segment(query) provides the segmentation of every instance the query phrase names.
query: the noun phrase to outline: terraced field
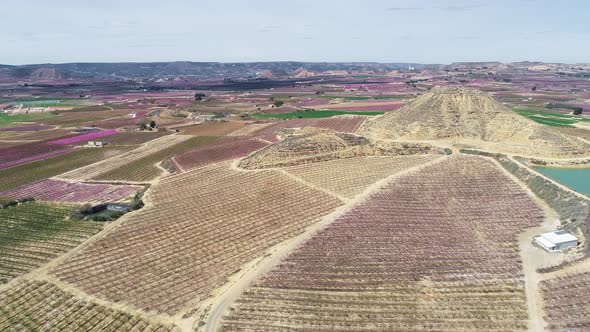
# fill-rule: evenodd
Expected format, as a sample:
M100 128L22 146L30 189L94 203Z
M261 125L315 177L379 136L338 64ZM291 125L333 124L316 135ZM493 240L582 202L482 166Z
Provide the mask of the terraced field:
M165 332L178 330L172 325L161 323L136 316L83 299L66 292L51 283L44 281L36 281L22 280L10 288L0 292L0 331L53 331L57 332L66 331L110 331Z
M554 331L571 331L580 332L590 330L590 300L588 297L588 290L590 287L590 272L584 272L546 280L540 283L544 300L546 319L549 324L550 329Z
M187 135L167 135L151 141L121 156L90 165L62 175L60 177L66 179L91 180L134 181L140 182L152 180L162 172L156 165L156 164L169 157L183 152L202 144L210 142L215 138L207 137L194 137Z
M226 282L227 278L245 263L263 254L264 250L295 235L341 204L341 201L319 191L311 189L275 171L248 172L232 170L227 162L209 166L175 176L164 178L150 189L149 201L153 203L131 215L115 230L57 267L52 273L60 279L76 286L91 294L113 301L120 301L141 309L173 314L195 305L207 297L209 293ZM109 254L105 256L103 248L109 248Z
M375 182L393 174L436 159L442 157L439 155L416 155L414 156L384 157L373 156L367 157L357 157L344 159L340 159L285 168L287 172L296 176L316 186L330 191L347 198L352 198L362 192L369 186Z
M359 331L364 330L432 331L526 331L528 317L517 237L525 228L537 225L543 220L543 213L519 186L490 161L473 157L454 156L415 172L403 175L321 230L243 293L225 317L223 323L223 331L326 330Z
M59 255L75 247L88 238L103 229L103 224L98 222L72 221L66 219L74 208L73 206L58 205L33 202L19 204L14 207L0 209L0 250L2 254L0 258L0 283L5 283L15 277L28 272L38 267Z

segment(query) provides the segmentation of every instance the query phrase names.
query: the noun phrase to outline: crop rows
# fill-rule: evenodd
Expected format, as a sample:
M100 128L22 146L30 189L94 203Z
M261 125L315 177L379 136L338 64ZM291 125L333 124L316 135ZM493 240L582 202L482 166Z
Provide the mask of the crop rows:
M16 199L32 197L37 200L44 201L53 201L79 203L99 203L114 202L134 194L143 188L142 186L132 185L91 184L87 183L70 182L61 180L47 179L4 192L0 192L0 197L7 197Z
M76 149L69 153L40 160L2 170L0 170L0 191L8 190L67 172L120 154L128 150L128 147L119 147L115 148L107 147L98 149L90 148Z
M123 165L105 172L103 172L93 178L97 180L118 181L133 181L140 182L153 180L161 174L161 169L155 165L168 158L199 146L212 142L216 138L212 137L201 137L197 136L173 145L167 147L151 154L133 160Z
M550 328L557 331L586 331L590 330L590 299L587 292L590 288L590 272L584 272L551 279L541 282L541 288L543 296L546 318Z
M70 147L48 144L51 141L45 140L47 141L42 141L23 144L10 147L0 150L0 170L3 169L23 164L37 160L46 158L54 155L66 153L71 151Z
M263 254L264 250L297 234L307 226L318 221L320 217L332 211L341 202L326 194L309 188L275 171L247 172L230 170L228 163L220 163L162 179L159 184L152 186L150 200L154 203L130 216L115 230L56 268L52 273L62 280L75 285L89 293L114 301L123 301L138 308L172 314L207 297L210 292L224 284L229 276L247 262ZM104 248L108 248L107 256Z
M0 293L0 331L105 331L164 332L176 330L174 326L160 323L104 306L75 296L46 281L37 281L23 280Z
M521 231L542 221L542 212L520 187L503 174L492 162L474 157L451 157L416 172L402 176L320 231L264 276L237 301L224 319L224 327L228 330L273 330L286 328L316 330L363 330L444 331L467 330L503 331L526 330L528 318L517 238Z
M104 178L108 179L119 178L124 175L126 169L138 178L149 178L155 174L158 175L160 170L154 165L159 161L163 160L164 158L157 160L160 153L180 143L185 142L191 138L191 136L185 135L168 135L153 140L137 148L115 158L108 159L67 173L60 176L61 178L70 179L86 180ZM145 176L141 176L144 170L146 170ZM140 167L138 170L132 167Z
M0 209L0 250L2 254L0 258L0 283L4 283L17 276L28 272L40 266L55 257L73 248L102 229L103 225L96 222L76 221L66 220L73 208L69 206L46 204L30 202L18 204L18 206Z
M379 180L391 175L399 172L439 158L441 156L435 155L417 155L413 156L383 157L358 157L343 159L338 159L319 163L315 163L285 168L288 172L310 183L345 197L351 198L361 193L369 186Z
M258 140L246 138L247 139L226 139L191 150L176 156L172 157L174 163L184 170L192 169L213 163L239 158L247 155L268 145L268 144Z

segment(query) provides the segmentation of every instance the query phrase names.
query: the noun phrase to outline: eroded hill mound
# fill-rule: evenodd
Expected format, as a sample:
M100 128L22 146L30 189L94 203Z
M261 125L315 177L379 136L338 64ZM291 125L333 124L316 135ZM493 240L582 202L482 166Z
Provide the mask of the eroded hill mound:
M486 147L496 150L548 156L570 156L590 154L590 144L572 136L562 134L550 127L539 124L515 113L488 95L478 90L460 87L435 87L430 91L420 96L395 112L391 112L367 122L360 128L359 133L369 137L380 139L413 140L451 140L455 143Z
M238 166L247 169L262 169L266 168L291 166L315 162L354 157L358 156L381 155L404 155L434 153L444 153L441 149L435 148L428 144L418 143L390 142L374 142L362 136L325 129L307 127L299 129L284 129L279 133L284 139L261 150L242 160Z

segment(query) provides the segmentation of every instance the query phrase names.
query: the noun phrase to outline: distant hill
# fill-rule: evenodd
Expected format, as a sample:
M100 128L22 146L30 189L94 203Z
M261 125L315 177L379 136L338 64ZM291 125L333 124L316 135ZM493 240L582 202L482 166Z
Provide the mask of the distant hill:
M15 66L0 65L0 75L16 79L25 79L92 78L126 79L133 78L158 78L184 76L190 76L200 78L250 78L264 77L268 78L305 77L308 73L319 76L323 73L329 73L349 71L372 71L385 73L392 70L408 68L410 66L419 69L435 69L441 67L437 65L428 65L401 63L374 63L370 62L364 63L356 62L352 63L306 62L261 62L239 63L197 62L186 62L127 63L76 63L54 64L38 64Z
M395 112L391 112L366 122L358 132L368 137L380 139L411 140L448 140L457 144L463 144L503 151L544 156L570 156L590 154L590 144L571 136L562 134L550 127L539 124L515 113L488 95L478 90L460 87L444 87L438 86L418 97Z

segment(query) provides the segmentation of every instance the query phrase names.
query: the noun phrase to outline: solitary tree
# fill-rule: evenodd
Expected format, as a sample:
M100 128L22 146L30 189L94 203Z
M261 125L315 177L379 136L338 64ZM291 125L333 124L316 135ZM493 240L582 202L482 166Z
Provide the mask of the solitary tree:
M207 96L203 93L195 93L194 98L195 96L195 101L200 101L204 98L203 97Z
M140 129L142 130L146 130L147 127L145 123L143 123L140 125Z
M151 120L149 124L149 125L152 129L156 127L156 122L153 120Z
M273 104L276 106L274 107L279 107L283 105L285 103L282 101L275 101Z
M577 116L582 115L583 111L583 109L579 107L578 107L574 109L573 114Z

